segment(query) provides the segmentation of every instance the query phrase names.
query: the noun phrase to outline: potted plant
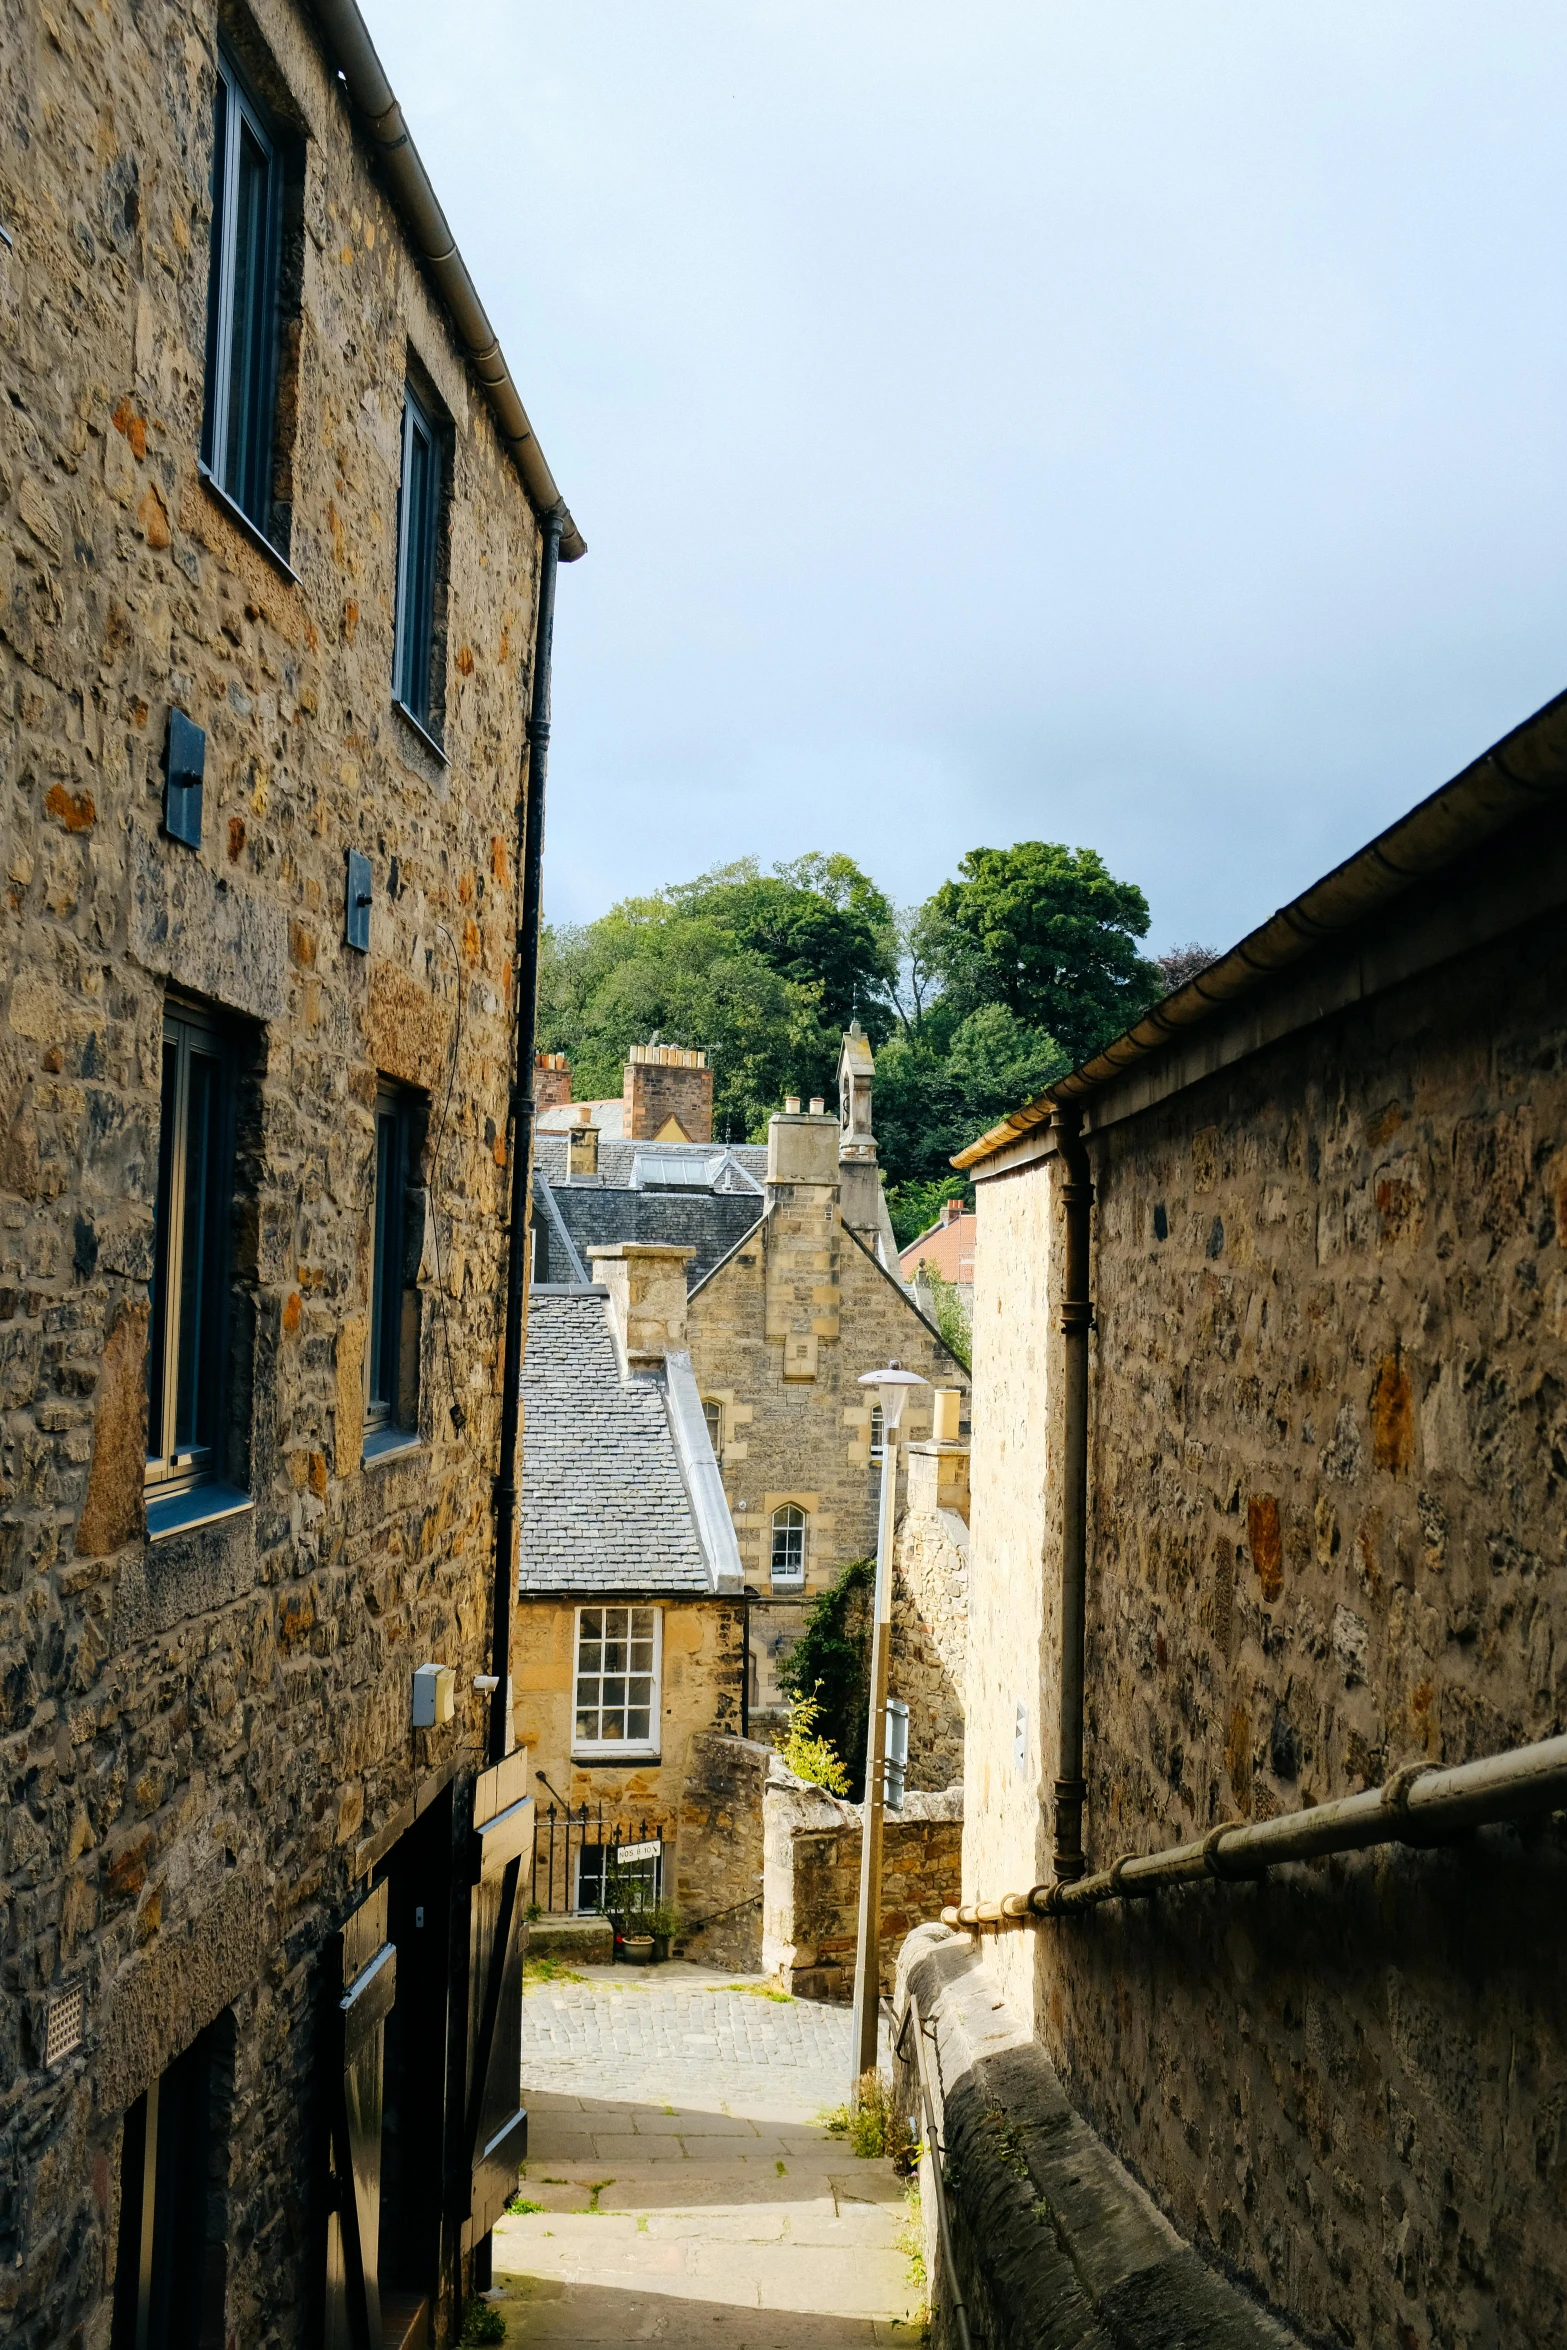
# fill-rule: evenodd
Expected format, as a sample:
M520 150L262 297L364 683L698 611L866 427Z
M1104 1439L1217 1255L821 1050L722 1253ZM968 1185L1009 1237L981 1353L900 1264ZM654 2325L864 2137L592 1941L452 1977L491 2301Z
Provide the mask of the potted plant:
M662 1963L668 1959L672 1944L679 1936L683 1928L683 1920L678 1910L671 1904L660 1903L647 1911L643 1923L653 1942L653 1963Z

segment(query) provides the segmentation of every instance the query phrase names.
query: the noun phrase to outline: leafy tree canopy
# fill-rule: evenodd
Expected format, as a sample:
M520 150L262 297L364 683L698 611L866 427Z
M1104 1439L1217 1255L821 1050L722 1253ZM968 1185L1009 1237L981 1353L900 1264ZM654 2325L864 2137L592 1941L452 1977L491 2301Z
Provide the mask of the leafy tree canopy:
M959 879L943 884L923 911L923 951L941 983L947 1010L960 1016L985 1004L1003 1005L1022 1023L1055 1039L1074 1066L1137 1018L1165 990L1162 972L1137 951L1150 925L1146 898L1136 885L1115 880L1096 851L1026 841L1005 850L978 848L961 858Z

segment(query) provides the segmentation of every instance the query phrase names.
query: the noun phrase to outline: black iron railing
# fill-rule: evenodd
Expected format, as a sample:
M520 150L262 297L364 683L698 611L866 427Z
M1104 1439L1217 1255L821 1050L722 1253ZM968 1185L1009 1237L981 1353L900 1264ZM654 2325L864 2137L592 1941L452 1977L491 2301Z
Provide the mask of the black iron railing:
M666 1825L606 1817L604 1804L569 1807L550 1804L536 1814L532 1900L539 1915L617 1914L629 1909L654 1909L665 1897Z

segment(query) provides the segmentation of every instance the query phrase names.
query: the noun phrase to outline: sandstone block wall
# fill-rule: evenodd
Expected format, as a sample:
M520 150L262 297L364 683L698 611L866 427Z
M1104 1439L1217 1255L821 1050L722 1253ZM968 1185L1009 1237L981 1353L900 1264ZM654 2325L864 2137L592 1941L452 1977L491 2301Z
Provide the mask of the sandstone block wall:
M964 1765L964 1685L967 1672L969 1453L967 1444L933 1442L913 1447L908 1457L907 1504L896 1535L889 1687L910 1708L907 1786L924 1790L944 1789L962 1780Z
M863 1809L798 1781L775 1758L763 1796L763 1970L797 1996L845 2004L853 1999ZM880 1942L880 1989L891 1993L902 1941L915 1925L938 1916L943 1905L953 1900L961 1873L963 1804L961 1788L941 1794L910 1794L901 1813L886 1813L883 1840L883 1903Z
M762 1946L763 1790L773 1758L770 1748L755 1741L720 1735L697 1735L689 1741L680 1816L680 1861L677 1902L688 1923L682 1949L697 1963L749 1972L760 1971Z
M229 2321L233 2339L261 2343L315 2290L316 1953L361 1886L371 1840L424 1775L479 1756L487 1626L516 816L538 543L536 520L352 130L343 93L298 10L258 0L244 53L300 146L299 294L285 368L287 574L236 527L200 482L216 16L202 7L9 13L0 53L0 213L15 242L0 254L0 1184L0 1742L6 1822L0 1860L1 2332L17 2346L103 2340L123 2108L227 2004L235 2012ZM243 1023L245 1044L235 1310L244 1332L235 1447L256 1506L247 1517L148 1549L140 1495L162 1009L176 985ZM375 1091L385 1075L450 1105L427 1136L418 1449L364 1468L359 1450ZM454 418L443 765L390 706L399 426L411 351ZM160 759L172 702L206 728L205 830L199 852L162 836ZM429 1734L409 1729L410 1673L427 1656L457 1668L458 1719ZM346 849L369 857L375 891L368 956L342 944ZM46 2008L69 1985L85 1990L86 2039L61 2067L43 2067Z
M770 1591L771 1520L778 1506L793 1501L807 1512L806 1594L823 1591L846 1563L875 1553L880 1470L870 1459L870 1399L857 1384L860 1374L897 1359L938 1386L968 1389L967 1375L870 1252L842 1225L834 1186L772 1185L767 1212L753 1234L692 1293L687 1314L690 1351L700 1389L724 1408L721 1468L748 1584L765 1597ZM931 1433L932 1396L929 1388L912 1391L903 1422L904 1445Z
M1567 1045L1562 921L1554 913L1295 1032L1092 1136L1095 1206L1086 1834L1091 1863L1379 1783L1403 1761L1457 1761L1562 1730L1567 1703L1567 1582L1560 1486L1567 1427ZM1254 1886L1197 1887L989 1943L987 1962L1028 2010L1070 2093L1190 2237L1322 2341L1550 2344L1567 2333L1567 2267L1560 2224L1567 2027L1558 1945L1567 1863L1559 1823L1286 1870ZM966 1893L988 1899L1048 1874L1060 1550L1054 1503L1060 1215L1049 1161L980 1189ZM1549 832L1510 854L1533 873L1552 851ZM1452 935L1461 938L1467 875L1451 884Z
M574 1811L584 1803L628 1834L644 1820L665 1830L664 1898L687 1906L680 1889L689 1869L704 1866L692 1845L704 1834L700 1802L688 1831L685 1818L686 1791L694 1770L700 1780L704 1769L693 1756L735 1741L740 1726L743 1630L740 1606L733 1600L709 1598L653 1601L662 1611L661 1751L658 1760L633 1763L573 1762L571 1750L574 1713L576 1602L524 1599L519 1602L514 1722L517 1740L530 1748L530 1769L543 1771L550 1786L533 1785L542 1810L559 1797ZM558 1876L556 1903L549 1902L542 1874L537 1897L546 1908L570 1897ZM604 1602L615 1605L629 1595L608 1592Z

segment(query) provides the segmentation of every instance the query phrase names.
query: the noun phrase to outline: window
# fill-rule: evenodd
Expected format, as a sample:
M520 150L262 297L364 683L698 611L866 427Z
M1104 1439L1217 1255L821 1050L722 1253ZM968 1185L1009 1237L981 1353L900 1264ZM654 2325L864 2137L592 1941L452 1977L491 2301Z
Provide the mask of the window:
M870 1427L870 1443L869 1458L873 1465L882 1463L884 1455L884 1423L882 1407L877 1403L871 1406Z
M771 1579L774 1587L803 1584L805 1573L805 1545L807 1518L805 1511L796 1505L786 1504L774 1511L772 1519L771 1555Z
M227 2136L232 2075L232 2017L225 2016L207 2030L128 2110L123 2128L120 2214L112 2331L112 2350L135 2350L152 2343L164 2350L199 2350L199 2345L222 2338L226 2222L210 2208L212 2138Z
M223 1467L229 1239L233 1192L233 1066L225 1036L216 1024L194 1009L170 1005L165 1012L159 1160L148 1367L149 1395L147 1477L150 1498L175 1496L218 1480Z
M659 1728L661 1611L644 1605L619 1607L585 1607L578 1610L574 1755L607 1755L630 1751L645 1756L657 1753Z
M703 1399L703 1410L710 1442L715 1459L721 1462L723 1450L722 1438L723 1432L723 1407L717 1400Z
M366 1364L365 1450L369 1456L416 1439L418 1418L418 1294L408 1260L420 1234L410 1176L417 1160L416 1098L397 1089L382 1087L376 1102L374 1192L369 1343Z
M398 529L398 563L393 692L408 716L439 745L443 712L437 701L437 588L443 496L444 438L431 410L410 385L405 388Z
M656 1907L661 1896L662 1840L654 1851L637 1849L634 1857L622 1857L619 1846L607 1843L582 1845L577 1860L576 1905L577 1912L603 1912L607 1897L621 1911Z
M272 481L279 350L279 274L282 237L283 172L274 134L226 50L218 49L205 415L201 451L203 464L215 485L269 541L272 530Z

